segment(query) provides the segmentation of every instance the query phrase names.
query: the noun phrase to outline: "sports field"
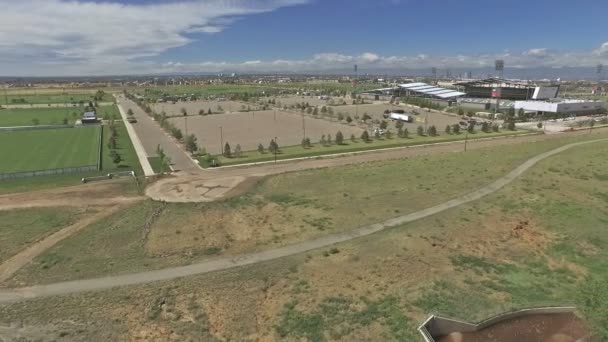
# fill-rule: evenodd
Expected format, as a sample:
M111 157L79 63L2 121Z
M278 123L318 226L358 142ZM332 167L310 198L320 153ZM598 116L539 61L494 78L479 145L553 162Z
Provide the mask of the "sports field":
M0 94L0 105L21 104L45 104L68 103L74 103L94 101L95 93L82 93L78 94L72 93L45 93L41 94L28 92L26 93ZM113 99L111 94L104 94L101 102L111 102Z
M0 127L49 125L74 124L76 120L80 119L84 111L84 107L65 107L63 108L39 108L17 109L4 109L0 110ZM98 117L110 119L112 116L119 117L116 106L101 106L97 108Z
M0 165L0 173L6 173L83 166L97 164L100 128L96 126L89 127L45 130L12 131L0 132L0 157L2 161Z

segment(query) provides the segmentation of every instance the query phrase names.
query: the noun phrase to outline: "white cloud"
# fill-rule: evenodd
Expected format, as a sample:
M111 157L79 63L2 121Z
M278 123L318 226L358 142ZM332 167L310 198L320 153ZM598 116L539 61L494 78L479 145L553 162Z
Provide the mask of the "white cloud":
M0 64L11 65L7 70L0 69L0 73L4 73L19 65L24 66L35 63L65 63L68 70L72 67L79 68L86 72L102 71L109 66L125 65L135 59L156 56L168 50L191 43L194 39L188 34L199 33L218 33L238 17L272 11L282 7L306 3L307 0L180 0L163 3L136 5L128 5L115 2L87 2L56 0L0 0Z

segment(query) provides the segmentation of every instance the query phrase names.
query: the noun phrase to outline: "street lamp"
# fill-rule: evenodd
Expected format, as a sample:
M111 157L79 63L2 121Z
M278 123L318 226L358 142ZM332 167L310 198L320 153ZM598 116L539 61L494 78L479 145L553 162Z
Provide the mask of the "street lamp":
M468 127L465 135L465 136L464 152L468 151L467 150L467 148L468 138L469 130Z

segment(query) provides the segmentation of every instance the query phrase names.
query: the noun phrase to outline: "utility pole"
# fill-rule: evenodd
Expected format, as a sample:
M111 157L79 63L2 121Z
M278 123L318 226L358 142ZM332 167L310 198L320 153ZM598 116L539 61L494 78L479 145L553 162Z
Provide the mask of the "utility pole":
M184 116L185 124L185 136L188 136L188 122L187 118L188 120L187 116Z
M358 66L356 63L354 66L355 75L354 88L355 101L356 113L357 117L358 115L358 106L357 95L358 77Z
M302 116L302 120L303 134L303 139L306 139L306 131L305 120L304 113L302 113L301 116Z
M467 126L467 130L465 136L464 152L468 151L467 150L468 136L469 130L468 132L468 128Z

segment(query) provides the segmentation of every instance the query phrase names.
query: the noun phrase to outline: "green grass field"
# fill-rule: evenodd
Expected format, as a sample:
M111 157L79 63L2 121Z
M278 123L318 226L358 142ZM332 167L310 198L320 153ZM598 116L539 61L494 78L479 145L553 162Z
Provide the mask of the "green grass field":
M300 145L293 146L281 147L279 152L276 156L277 160L308 157L379 149L445 142L465 140L466 134L462 133L458 134L442 134L434 137L426 136L420 136L410 133L408 138L391 137L390 139L383 138L377 139L372 139L368 142L364 142L358 136L354 142L350 140L350 137L345 137L344 143L341 145L334 144L323 146L317 143L309 147L305 148ZM261 154L257 151L247 151L239 158L234 157L228 158L218 155L210 157L219 161L221 166L225 166L268 161L274 160L275 155L267 151ZM520 131L508 131L485 133L477 131L476 133L467 135L469 140L502 136L525 134L531 133L528 131L518 130ZM209 156L199 158L201 166L206 167L210 165Z
M64 124L64 119L69 124L73 124L80 119L84 111L84 107L67 107L63 108L42 108L20 109L4 109L0 110L0 127L28 126L41 125L57 125ZM102 106L97 109L98 117L110 119L113 114L116 118L120 117L117 106Z
M95 93L70 93L66 94L60 93L44 93L34 94L30 92L26 93L15 93L6 95L0 91L0 105L23 104L60 104L67 103L72 104L81 102L86 104L90 101L94 101ZM106 92L102 101L97 102L112 102L114 99L112 95Z
M91 127L38 130L0 132L0 154L3 160L0 166L0 172L5 173L40 170L91 165L96 165L98 160L100 127L96 126Z
M70 208L35 208L31 209L21 209L4 212L0 215L2 219L2 229L0 229L0 263L6 260L33 243L77 221L82 213L79 210Z

